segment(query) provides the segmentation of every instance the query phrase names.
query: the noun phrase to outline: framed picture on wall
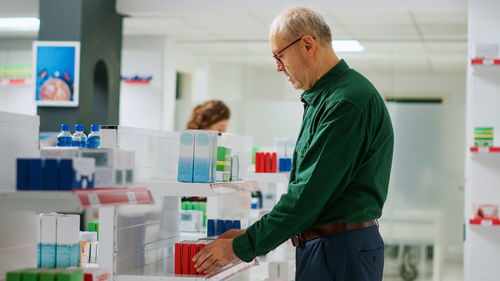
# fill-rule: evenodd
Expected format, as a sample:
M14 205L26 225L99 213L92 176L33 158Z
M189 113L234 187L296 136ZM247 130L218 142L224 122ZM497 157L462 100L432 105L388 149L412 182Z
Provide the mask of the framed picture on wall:
M34 41L33 46L33 72L35 84L35 98L38 106L77 107L79 102L79 80L80 58L80 42L76 41Z

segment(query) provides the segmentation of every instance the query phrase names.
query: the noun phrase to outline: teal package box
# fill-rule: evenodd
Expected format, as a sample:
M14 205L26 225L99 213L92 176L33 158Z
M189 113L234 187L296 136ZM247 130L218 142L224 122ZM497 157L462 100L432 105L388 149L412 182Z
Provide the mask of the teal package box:
M209 183L215 181L215 174L217 151L217 131L204 130L200 130L196 132L195 140L194 159L193 182Z
M180 182L193 182L194 154L195 134L196 134L194 130L185 130L180 133L179 155L178 162L178 171L177 180Z
M79 215L58 215L57 220L57 230L56 235L57 239L56 254L56 267L58 268L73 267L71 266L78 267L79 265L80 247L80 237L79 233L80 225L80 219Z
M57 225L57 219L58 215L54 213L49 214L44 214L40 215L40 236L39 251L40 267L45 268L56 268L56 247L57 235L56 231Z

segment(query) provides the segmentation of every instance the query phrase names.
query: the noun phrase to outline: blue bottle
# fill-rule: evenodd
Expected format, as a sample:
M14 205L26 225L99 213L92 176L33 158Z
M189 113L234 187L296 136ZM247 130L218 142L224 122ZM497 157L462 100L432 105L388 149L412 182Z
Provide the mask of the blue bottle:
M98 125L91 125L90 130L91 131L87 139L87 148L100 148L100 126Z
M71 147L72 145L72 136L70 132L70 126L66 124L61 124L60 126L61 130L60 134L57 137L57 146L60 147Z
M87 138L84 132L84 125L78 124L77 124L74 126L75 132L72 137L72 146L75 147L80 147L84 148L87 147Z

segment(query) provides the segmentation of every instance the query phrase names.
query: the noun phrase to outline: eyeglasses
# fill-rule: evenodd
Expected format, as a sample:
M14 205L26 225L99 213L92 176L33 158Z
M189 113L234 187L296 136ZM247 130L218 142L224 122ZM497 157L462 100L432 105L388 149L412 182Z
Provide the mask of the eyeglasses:
M279 51L275 53L273 53L273 56L280 65L282 67L284 67L283 63L281 61L278 56L287 49L291 46L298 42L302 39L303 36L290 43L285 47Z

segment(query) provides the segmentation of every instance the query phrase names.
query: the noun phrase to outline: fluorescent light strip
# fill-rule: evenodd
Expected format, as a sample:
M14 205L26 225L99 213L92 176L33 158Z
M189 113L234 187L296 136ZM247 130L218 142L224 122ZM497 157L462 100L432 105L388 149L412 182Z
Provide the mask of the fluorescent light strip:
M364 46L363 46L356 40L333 40L332 43L333 49L337 52L363 52L364 50Z
M22 31L20 32L38 31L39 29L40 22L38 18L30 17L20 17L16 18L12 17L14 18L0 18L0 32L3 31L3 32L7 31L8 32L17 32Z

